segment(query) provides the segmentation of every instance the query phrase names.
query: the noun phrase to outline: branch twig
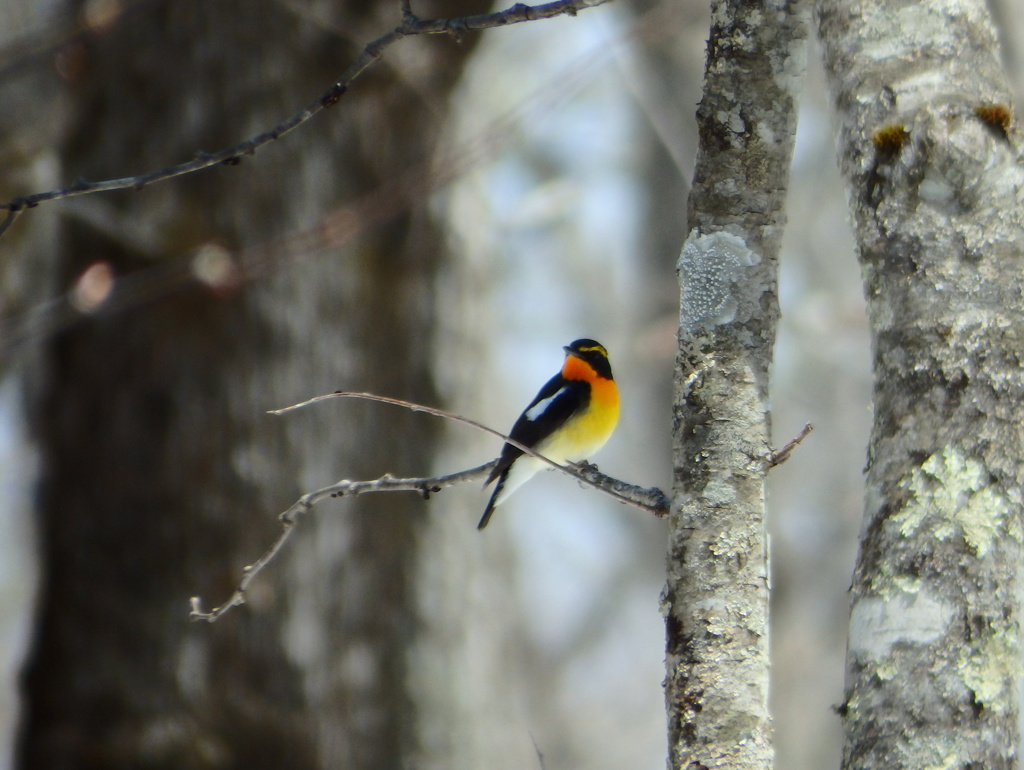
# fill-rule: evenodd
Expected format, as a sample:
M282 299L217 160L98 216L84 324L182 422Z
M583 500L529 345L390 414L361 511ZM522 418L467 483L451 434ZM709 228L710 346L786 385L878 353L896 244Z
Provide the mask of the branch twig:
M595 472L596 466L572 464L562 465L553 461L525 445L500 432L474 420L440 409L404 400L364 392L338 391L333 393L317 396L309 400L276 410L271 410L269 414L282 414L332 398L356 398L399 406L415 412L421 412L465 424L499 438L531 456L593 488L610 496L622 503L664 516L668 509L667 499L662 492L660 498L651 494L651 490L638 487ZM591 469L586 474L581 469Z
M382 56L388 48L404 38L427 34L448 34L457 36L467 31L475 31L563 15L575 15L581 10L603 4L609 0L558 0L533 7L518 3L503 11L455 18L421 19L414 15L407 3L402 5L402 20L399 26L368 44L337 82L304 108L269 130L233 146L210 153L200 151L189 161L140 175L99 181L79 180L67 187L15 198L0 205L0 211L8 212L0 225L0 238L24 210L34 208L42 203L85 194L131 189L138 191L149 185L172 178L189 174L217 165L237 165L245 157L254 155L257 150L291 132L325 109L337 103L354 80Z
M812 423L807 423L796 437L795 437L780 449L769 452L766 458L767 466L769 470L780 465L788 460L793 451L814 429Z
M305 494L278 516L283 528L277 539L258 560L244 568L242 578L227 601L209 611L203 611L201 597L191 597L190 619L197 621L215 622L229 610L245 603L245 592L255 578L278 554L289 538L301 515L310 511L316 504L325 499L376 492L415 491L426 497L456 484L485 478L495 461L474 468L444 476L424 478L396 478L388 474L374 480L364 481L342 480L334 484ZM478 422L443 410L407 401L369 393L341 391L320 396L268 413L279 415L332 398L357 398L390 404L467 424L502 439L532 456L623 503L663 516L667 513L671 502L659 488L642 488L600 473L595 466L585 463L564 466L554 462L505 435Z
M417 491L425 497L455 484L483 479L493 466L493 461L475 468L445 476L430 478L396 478L388 474L371 481L354 481L344 480L303 495L290 507L279 515L282 529L278 537L259 559L243 569L242 578L227 601L207 612L203 610L201 598L197 596L190 599L190 620L214 622L233 608L245 604L245 592L256 577L277 555L290 537L301 515L307 513L318 503L325 499L372 492Z

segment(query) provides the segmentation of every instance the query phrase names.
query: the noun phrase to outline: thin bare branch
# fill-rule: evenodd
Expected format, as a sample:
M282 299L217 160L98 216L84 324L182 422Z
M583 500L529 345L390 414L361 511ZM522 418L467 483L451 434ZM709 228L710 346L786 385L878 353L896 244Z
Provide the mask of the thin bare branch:
M388 48L404 38L420 35L441 34L459 35L468 31L476 31L564 15L574 16L581 10L603 4L609 0L558 0L532 7L518 3L503 11L455 18L419 19L406 4L402 5L403 20L399 26L368 44L339 80L306 107L269 130L235 145L210 153L200 151L189 161L140 175L100 181L79 180L67 187L15 198L0 205L0 211L6 210L8 214L0 225L0 237L10 227L21 212L47 202L87 194L129 189L138 191L152 184L176 177L194 173L216 165L236 165L265 145L277 140L305 123L324 109L337 103L353 81L382 56Z
M670 498L658 487L652 487L646 488L631 484L602 473L598 470L597 466L589 463L569 463L570 467L587 482L599 489L615 492L617 496L626 498L637 507L650 511L661 518L667 515L671 502Z
M203 611L201 597L191 597L190 620L214 622L233 608L245 603L245 594L249 586L260 572L275 558L290 537L301 515L307 513L322 500L373 492L414 491L426 497L456 484L483 479L494 465L492 461L483 465L453 474L429 478L396 478L387 474L375 480L365 481L341 480L333 484L303 495L290 507L279 515L282 529L278 537L261 557L243 569L242 577L228 600L209 611Z
M245 604L245 593L256 576L275 558L289 538L300 517L324 499L351 496L372 492L414 491L427 498L432 494L460 483L484 479L497 461L493 461L477 467L444 476L421 478L396 478L388 474L374 480L364 481L342 480L334 484L305 494L278 516L283 528L277 539L258 560L244 568L242 578L227 601L209 611L203 610L201 597L191 597L190 619L197 621L214 622L233 608ZM340 391L319 396L269 413L280 415L332 398L357 398L389 404L463 423L502 439L532 456L623 503L663 516L668 512L670 501L660 489L639 487L600 473L596 466L586 463L563 466L550 460L507 436L476 421L439 409L399 399L369 393Z
M474 420L440 409L400 399L363 392L338 391L333 393L317 396L309 400L276 410L270 410L269 414L282 414L332 398L356 398L390 404L465 424L499 438L531 456L593 488L606 494L625 504L645 510L659 516L664 516L668 509L667 498L662 492L660 498L651 495L651 491L598 473L594 474L597 466L572 464L562 465L540 454L533 449L496 430ZM590 473L582 473L580 467L591 469ZM632 496L633 491L637 493L636 497Z

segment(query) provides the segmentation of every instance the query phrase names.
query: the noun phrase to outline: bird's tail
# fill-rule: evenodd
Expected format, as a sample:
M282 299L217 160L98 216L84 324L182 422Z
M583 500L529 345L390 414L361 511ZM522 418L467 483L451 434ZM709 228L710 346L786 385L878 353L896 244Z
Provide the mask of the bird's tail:
M482 530L488 523L498 502L498 498L504 487L508 475L506 471L498 479L495 488L479 523L477 529Z

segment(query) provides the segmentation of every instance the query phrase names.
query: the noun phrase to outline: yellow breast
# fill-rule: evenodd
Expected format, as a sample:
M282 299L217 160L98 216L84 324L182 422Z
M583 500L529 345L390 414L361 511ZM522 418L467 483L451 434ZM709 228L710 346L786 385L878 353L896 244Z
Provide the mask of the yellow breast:
M619 397L617 388L613 380L597 378L590 381L591 389L591 398L589 408L583 413L572 418L556 433L536 448L540 453L557 462L587 460L605 444L613 432L619 418Z

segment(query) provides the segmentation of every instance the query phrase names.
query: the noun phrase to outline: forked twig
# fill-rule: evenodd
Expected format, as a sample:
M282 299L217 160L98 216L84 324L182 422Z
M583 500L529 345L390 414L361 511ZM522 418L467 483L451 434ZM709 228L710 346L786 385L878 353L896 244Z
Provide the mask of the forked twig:
M493 466L493 461L478 467L450 475L430 478L396 478L388 474L372 481L354 481L344 480L303 495L290 507L279 515L282 528L277 538L258 560L243 568L242 577L228 600L208 612L203 610L200 597L191 597L190 620L214 622L234 607L245 604L245 592L256 577L279 553L291 535L301 515L308 512L321 500L373 492L415 491L427 498L430 494L459 483L483 479Z
M227 601L207 612L203 610L200 597L191 597L191 620L214 622L234 607L245 604L245 593L252 581L275 558L289 538L300 516L324 499L376 492L415 491L426 497L458 483L483 479L489 473L495 461L474 468L443 476L424 478L396 478L388 474L375 480L365 481L342 480L332 485L305 494L278 516L283 528L277 539L258 560L244 568L242 578ZM660 489L639 487L602 474L594 466L587 464L560 465L505 435L474 420L436 408L371 393L341 391L316 397L269 413L280 415L332 398L357 398L395 405L466 424L497 437L532 456L623 503L663 516L667 513L670 501Z

